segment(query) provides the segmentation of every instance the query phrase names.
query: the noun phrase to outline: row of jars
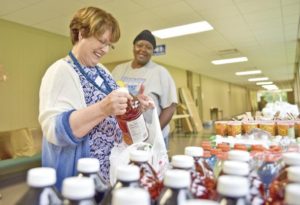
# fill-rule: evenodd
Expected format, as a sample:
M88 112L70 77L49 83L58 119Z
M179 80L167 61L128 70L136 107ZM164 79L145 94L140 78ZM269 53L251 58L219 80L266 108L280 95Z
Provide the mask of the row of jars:
M250 133L254 128L259 128L267 132L272 136L280 135L281 136L289 136L293 135L295 137L300 137L300 121L216 121L214 124L215 128L215 131L217 135L226 136L236 136L242 134Z

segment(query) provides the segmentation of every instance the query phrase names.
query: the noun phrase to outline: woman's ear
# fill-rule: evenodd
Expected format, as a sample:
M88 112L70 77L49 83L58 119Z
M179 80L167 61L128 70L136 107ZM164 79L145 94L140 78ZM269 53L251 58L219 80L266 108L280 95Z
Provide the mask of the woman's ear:
M78 39L79 41L82 40L82 35L80 30L78 34Z

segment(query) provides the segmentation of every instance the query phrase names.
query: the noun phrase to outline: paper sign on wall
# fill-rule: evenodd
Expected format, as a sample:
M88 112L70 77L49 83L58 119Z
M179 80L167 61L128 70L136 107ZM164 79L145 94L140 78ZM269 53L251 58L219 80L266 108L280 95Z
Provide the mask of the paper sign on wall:
M164 44L160 45L157 45L155 49L154 50L153 54L154 56L165 55L166 53L166 45Z

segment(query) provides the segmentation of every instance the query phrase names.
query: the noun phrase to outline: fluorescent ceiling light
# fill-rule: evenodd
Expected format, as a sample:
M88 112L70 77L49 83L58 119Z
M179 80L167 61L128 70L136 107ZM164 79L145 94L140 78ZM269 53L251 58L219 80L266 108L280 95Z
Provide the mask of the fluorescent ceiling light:
M185 35L212 30L213 30L213 28L209 23L205 21L200 21L202 22L198 22L184 25L173 27L168 28L154 31L151 33L155 36L162 39L175 37Z
M248 61L248 58L246 57L240 57L236 58L225 59L219 60L214 60L213 59L212 64L218 65L223 64L235 63Z
M294 90L292 88L289 88L285 89L281 89L282 92L292 92Z
M256 85L269 85L274 83L270 81L269 81L267 82L257 82Z
M253 82L258 81L262 81L269 80L269 78L267 77L263 77L259 78L252 78L248 79L248 81Z
M262 85L262 87L268 90L278 90L278 87L277 86L273 84L274 85Z
M240 76L245 75L249 75L260 74L261 72L261 70L250 70L248 71L237 72L234 74Z

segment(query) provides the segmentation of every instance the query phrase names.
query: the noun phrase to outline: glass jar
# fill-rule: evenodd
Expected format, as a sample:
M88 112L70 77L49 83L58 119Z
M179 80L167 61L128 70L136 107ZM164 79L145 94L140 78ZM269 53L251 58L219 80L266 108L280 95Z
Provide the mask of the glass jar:
M252 129L258 128L258 122L254 121L243 121L242 124L242 133L246 134L250 133Z
M277 134L281 136L291 136L293 138L295 137L294 124L294 122L292 121L277 121Z
M228 121L227 125L228 135L228 136L232 136L234 137L241 134L242 124L242 122L240 121Z
M271 136L275 136L276 134L276 126L274 121L259 121L259 128L265 131L270 133Z
M216 135L225 136L227 135L227 130L228 132L227 127L227 121L216 121L215 123L214 121Z

